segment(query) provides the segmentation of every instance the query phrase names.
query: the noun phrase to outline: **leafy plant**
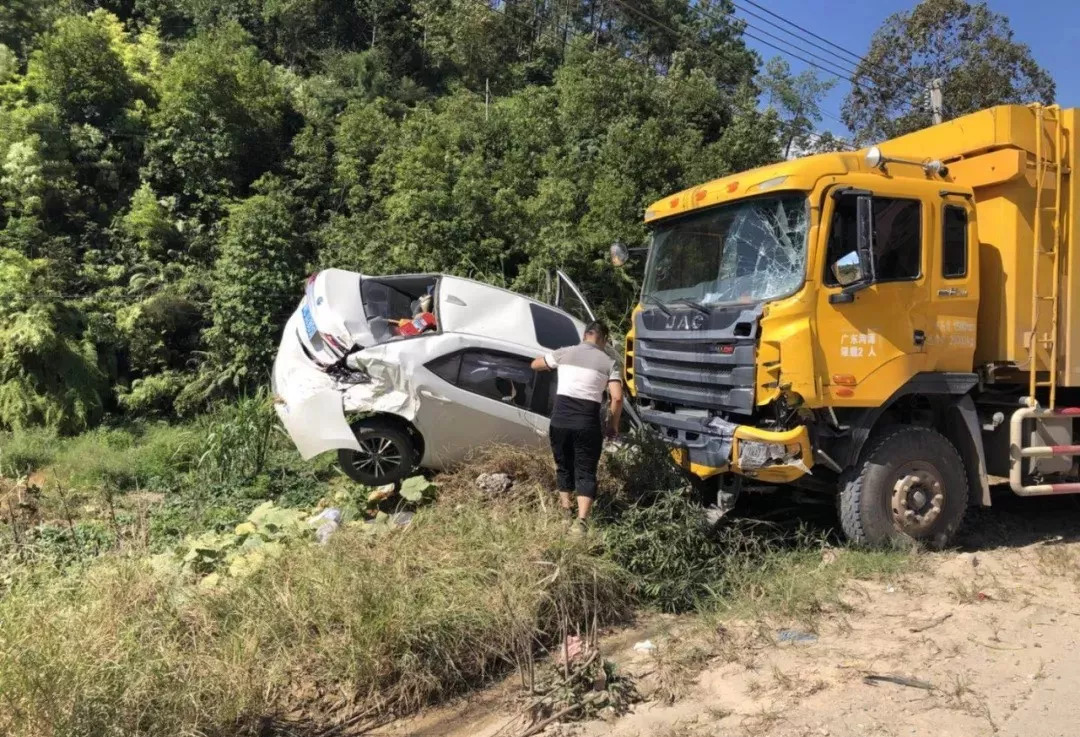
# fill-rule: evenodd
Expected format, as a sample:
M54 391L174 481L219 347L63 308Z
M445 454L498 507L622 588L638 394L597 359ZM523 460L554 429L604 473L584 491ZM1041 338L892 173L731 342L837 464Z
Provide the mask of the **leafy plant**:
M270 448L272 434L276 429L276 421L266 388L261 388L253 394L242 398L233 403L220 406L217 411L200 423L199 431L203 439L196 467L204 477L219 483L231 480L251 480L260 474L265 466Z
M243 577L255 571L267 560L279 557L289 545L314 539L314 529L307 521L307 514L301 510L278 507L272 502L265 502L255 508L233 531L224 533L207 532L184 541L175 551L155 556L158 567L169 566L178 562L182 570L203 579L201 583L204 587L213 587L225 577Z

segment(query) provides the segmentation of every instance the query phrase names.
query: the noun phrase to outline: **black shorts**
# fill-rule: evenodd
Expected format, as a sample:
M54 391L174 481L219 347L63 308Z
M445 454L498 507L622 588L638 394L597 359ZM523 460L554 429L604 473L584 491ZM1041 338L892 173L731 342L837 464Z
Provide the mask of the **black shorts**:
M589 428L577 429L550 427L549 435L557 471L557 486L559 491L574 492L579 496L595 498L597 484L596 475L603 444L603 438L600 426Z

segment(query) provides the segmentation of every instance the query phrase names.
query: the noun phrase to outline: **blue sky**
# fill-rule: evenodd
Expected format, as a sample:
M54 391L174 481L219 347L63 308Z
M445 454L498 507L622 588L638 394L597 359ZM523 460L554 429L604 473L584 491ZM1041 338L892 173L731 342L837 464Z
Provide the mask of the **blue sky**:
M1037 62L1051 73L1057 85L1057 102L1067 107L1080 106L1080 3L1074 0L987 0L992 10L1009 17L1015 40L1029 45ZM871 35L890 14L915 7L915 0L754 0L760 5L849 50L861 54L866 52ZM782 38L791 39L774 28L781 22L770 18L776 25L768 25L742 12L742 7L768 18L767 14L749 4L734 0L738 15L751 23L748 32L774 43L773 39L758 32L754 27L766 30ZM840 80L826 98L823 109L829 115L838 117L850 84ZM747 37L745 42L760 53L764 59L783 54ZM826 115L820 127L847 136L845 126ZM794 72L807 68L805 64L786 56ZM817 48L807 47L822 58L828 56Z

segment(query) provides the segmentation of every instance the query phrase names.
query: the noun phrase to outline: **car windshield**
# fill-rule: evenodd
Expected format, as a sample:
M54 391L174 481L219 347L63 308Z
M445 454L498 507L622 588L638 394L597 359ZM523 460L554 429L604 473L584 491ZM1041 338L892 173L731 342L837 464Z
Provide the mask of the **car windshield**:
M803 194L788 193L727 204L661 224L654 231L651 251L644 287L644 300L668 303L684 300L703 305L759 302L786 295L797 289L804 279L808 225L807 197Z

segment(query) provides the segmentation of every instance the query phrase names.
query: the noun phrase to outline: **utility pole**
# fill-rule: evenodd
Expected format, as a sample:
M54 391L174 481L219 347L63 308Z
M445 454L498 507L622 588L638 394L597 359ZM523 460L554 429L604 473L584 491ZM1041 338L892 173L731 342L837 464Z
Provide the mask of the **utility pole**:
M942 82L944 81L940 78L936 78L931 81L929 89L930 97L930 104L933 121L935 125L943 122L943 105Z

